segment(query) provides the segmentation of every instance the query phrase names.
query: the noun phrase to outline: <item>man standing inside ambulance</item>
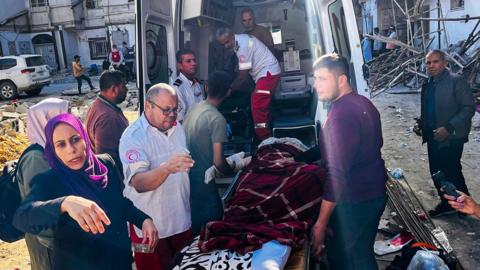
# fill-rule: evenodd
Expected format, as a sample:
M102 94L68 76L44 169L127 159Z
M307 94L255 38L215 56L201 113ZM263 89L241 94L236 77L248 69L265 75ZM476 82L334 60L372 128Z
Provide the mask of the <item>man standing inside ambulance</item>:
M249 73L254 80L256 85L251 97L251 108L255 131L256 136L261 140L271 137L271 118L270 105L275 89L277 86L281 71L280 65L275 57L267 47L263 43L253 36L245 34L234 34L232 30L228 28L219 28L216 33L216 38L217 42L229 50L233 50L236 54L238 59L238 71L237 76L230 87L233 92L241 90L242 85L248 78Z
M253 10L248 7L241 11L241 22L245 30L245 34L251 35L255 37L261 41L264 45L268 47L271 52L274 53L274 44L272 35L270 31L266 28L256 23L256 19Z

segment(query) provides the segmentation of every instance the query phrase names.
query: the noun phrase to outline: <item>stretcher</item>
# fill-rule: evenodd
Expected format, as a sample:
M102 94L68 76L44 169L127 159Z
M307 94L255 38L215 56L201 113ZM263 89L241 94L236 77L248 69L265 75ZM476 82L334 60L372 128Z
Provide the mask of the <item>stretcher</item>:
M185 247L177 257L173 270L182 270L187 269L191 270L224 269L233 269L242 270L253 269L251 266L252 262L253 252L242 254L227 250L217 250L210 252L202 253L198 247L198 237ZM308 242L300 249L291 251L286 264L283 270L306 270L315 269L314 259L311 259L311 254L310 243ZM222 199L225 204L232 196L241 172L240 170L233 178L226 178L216 179L217 184L221 186L228 186L223 194Z
M307 242L302 249L294 250L291 252L286 265L285 266L284 270L308 270L313 269L315 263L312 257L310 245L310 242ZM222 197L222 201L225 203L233 194L238 179L242 171L239 171L232 180L230 184L225 192ZM226 183L225 179L219 179L218 183Z
M172 269L176 270L189 269L252 269L252 262L253 252L249 252L239 253L231 250L221 249L216 249L206 252L201 252L199 248L202 244L198 237L184 248L176 259L175 265ZM228 186L223 194L222 199L226 205L237 205L234 200L241 200L243 192L248 185L257 184L258 182L247 179L246 175L250 175L252 171L250 169L249 173L242 174L241 170L230 182L228 179L216 179L216 182L225 185L229 182ZM302 270L317 269L311 254L310 244L307 239L299 248L291 250L284 269L289 270ZM295 187L292 189L288 188L287 191L293 190L298 191L296 186L304 190L305 186L300 181L304 180L304 174L299 174L297 179L287 183L282 181L286 188L289 184ZM227 233L230 237L239 231L231 231L231 227ZM312 213L298 212L299 216ZM292 202L291 206L299 206ZM294 178L287 176L282 176L285 178ZM263 189L259 189L258 192L263 192ZM312 171L307 169L304 173ZM227 218L232 212L223 218ZM241 230L248 227L240 227ZM256 226L256 223L249 225ZM208 233L215 233L215 230ZM312 180L309 178L307 182ZM235 195L235 199L231 198ZM272 189L277 191L277 188Z

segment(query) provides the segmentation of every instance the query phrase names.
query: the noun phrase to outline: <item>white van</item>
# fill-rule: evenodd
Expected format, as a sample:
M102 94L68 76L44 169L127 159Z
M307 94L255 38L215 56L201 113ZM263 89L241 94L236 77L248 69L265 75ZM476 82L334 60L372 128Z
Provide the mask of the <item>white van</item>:
M274 120L273 127L275 137L275 126L280 130L291 130L296 134L297 128L308 128L313 124L288 116L288 106L294 111L303 105L304 109L299 115L309 114L305 111L311 110L316 123L324 120L328 106L316 101L315 94L312 90L313 80L312 63L325 53L338 52L350 61L352 84L359 94L370 96L362 72L363 59L352 0L136 0L137 80L139 90L140 110L143 111L144 94L150 85L161 82L172 83L177 75L175 54L178 49L186 47L191 49L196 53L197 63L197 75L200 80L206 80L210 72L223 68L226 64L227 53L223 47L216 43L215 33L218 28L227 26L237 33L243 33L244 29L241 23L241 11L248 6L254 11L256 23L270 29L274 40L275 54L282 68L282 77L272 105L280 110L273 113ZM287 132L277 136L290 136ZM286 111L287 117L279 116Z

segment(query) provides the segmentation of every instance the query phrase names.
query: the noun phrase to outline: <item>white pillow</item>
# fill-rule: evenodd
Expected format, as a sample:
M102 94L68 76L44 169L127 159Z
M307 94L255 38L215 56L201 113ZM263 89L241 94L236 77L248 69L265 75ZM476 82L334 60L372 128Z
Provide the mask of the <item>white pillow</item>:
M282 270L285 266L288 260L291 250L290 246L280 244L277 240L273 240L263 244L261 248L253 252L252 263L252 270Z

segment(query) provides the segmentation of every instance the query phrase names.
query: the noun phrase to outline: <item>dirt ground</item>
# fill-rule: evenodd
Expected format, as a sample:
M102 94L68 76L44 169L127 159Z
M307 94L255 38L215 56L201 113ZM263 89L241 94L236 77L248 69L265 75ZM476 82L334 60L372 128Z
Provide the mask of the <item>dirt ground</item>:
M428 160L426 146L421 144L421 139L411 132L411 128L414 122L413 118L419 115L420 94L394 94L384 93L373 100L381 114L382 120L384 141L383 154L388 168L402 168L407 179L427 209L432 209L437 202L437 196L428 172ZM433 220L436 224L445 230L449 238L451 244L455 250L460 261L466 269L480 269L480 220L471 217L460 218L456 215L452 215ZM464 174L471 192L474 198L480 199L480 141L480 114L475 114L470 140L465 146L462 162ZM11 244L0 242L0 270L9 269L29 269L28 253L23 240Z
M428 160L426 145L421 145L421 139L410 131L414 123L413 118L420 115L420 94L390 94L386 93L372 99L381 113L384 142L383 154L387 167L392 169L397 168L403 169L406 178L427 210L433 208L438 202L438 197L432 181L429 175ZM465 269L480 269L480 220L473 217L459 218L457 214L434 219L435 224L445 230L452 246ZM476 113L473 119L472 129L469 138L469 142L465 145L462 159L463 173L472 196L478 200L480 196L480 143L480 114ZM393 89L399 92L404 89Z

